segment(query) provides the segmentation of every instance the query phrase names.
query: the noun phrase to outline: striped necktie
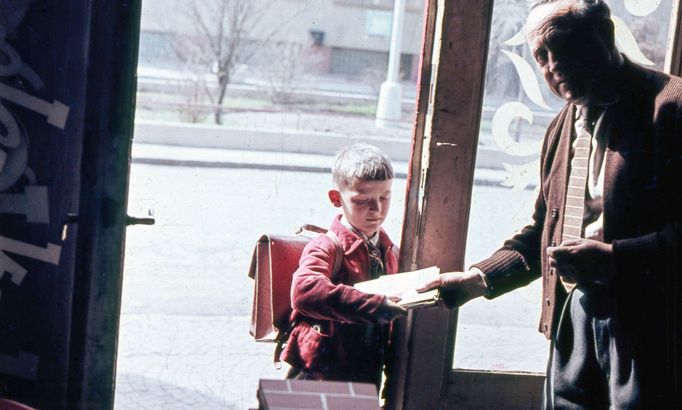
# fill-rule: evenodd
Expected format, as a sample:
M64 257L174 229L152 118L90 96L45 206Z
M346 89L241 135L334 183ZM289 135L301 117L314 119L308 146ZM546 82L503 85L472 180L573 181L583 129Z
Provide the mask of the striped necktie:
M354 227L352 225L348 224L349 229L364 241L367 247L370 264L369 265L369 275L371 279L376 279L385 273L382 255L382 251L372 242L373 241Z
M562 242L571 239L575 239L583 237L583 225L585 210L586 187L588 178L588 170L593 130L593 119L596 118L594 107L582 106L580 112L581 126L576 139L572 145L573 153L570 165L570 171L565 203L563 227L562 232ZM561 276L561 281L567 291L573 290L575 283Z
M368 247L370 262L370 278L375 279L385 273L382 258L382 253L378 247L371 242L372 241L366 240Z

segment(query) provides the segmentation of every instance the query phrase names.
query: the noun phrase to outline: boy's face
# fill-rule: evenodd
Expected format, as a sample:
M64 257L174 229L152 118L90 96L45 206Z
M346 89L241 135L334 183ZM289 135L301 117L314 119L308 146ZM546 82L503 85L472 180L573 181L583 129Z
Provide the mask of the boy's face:
M330 200L334 206L342 208L344 215L351 225L368 237L372 236L377 232L384 221L390 208L392 179L380 181L369 181L356 178L350 185L335 189L330 189L329 194Z

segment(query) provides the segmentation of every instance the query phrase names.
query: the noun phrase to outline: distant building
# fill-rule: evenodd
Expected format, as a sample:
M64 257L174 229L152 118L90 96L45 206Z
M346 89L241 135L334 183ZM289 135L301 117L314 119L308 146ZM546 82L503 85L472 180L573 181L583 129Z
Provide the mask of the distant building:
M240 55L241 63L250 66L256 66L273 63L268 55L258 51L276 44L298 44L304 52L305 57L302 62L308 72L316 74L332 74L351 77L384 75L387 66L392 18L393 0L195 0L200 12L206 13L207 19L215 17L217 11L212 8L214 4L249 1L251 10L244 28L243 55L249 55L248 60ZM191 11L192 2L185 0L145 0L143 3L139 61L140 65L173 68L183 63L176 46L178 37L200 35L200 24ZM406 0L406 8L401 60L401 78L408 80L416 80L423 25L423 0Z

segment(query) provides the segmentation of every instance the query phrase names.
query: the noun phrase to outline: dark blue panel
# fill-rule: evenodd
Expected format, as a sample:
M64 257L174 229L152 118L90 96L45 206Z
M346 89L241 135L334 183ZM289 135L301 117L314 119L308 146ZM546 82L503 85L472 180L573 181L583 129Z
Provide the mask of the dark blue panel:
M80 171L87 61L89 2L0 0L0 161L0 395L15 398L42 408L63 408L66 399L70 329L76 236L75 225L64 226L67 214L77 213L80 184Z

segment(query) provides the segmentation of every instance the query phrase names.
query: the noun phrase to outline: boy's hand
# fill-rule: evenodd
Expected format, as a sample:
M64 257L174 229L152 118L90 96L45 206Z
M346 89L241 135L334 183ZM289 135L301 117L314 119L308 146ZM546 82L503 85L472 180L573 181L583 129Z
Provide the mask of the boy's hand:
M401 299L397 297L385 297L384 300L377 310L377 322L381 324L387 323L401 316L407 315L407 310L395 303Z

